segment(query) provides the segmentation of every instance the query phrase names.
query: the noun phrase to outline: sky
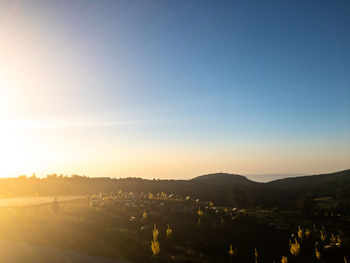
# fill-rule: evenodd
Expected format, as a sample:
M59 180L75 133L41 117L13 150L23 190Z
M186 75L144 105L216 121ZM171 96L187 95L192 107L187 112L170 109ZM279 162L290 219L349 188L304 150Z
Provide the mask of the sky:
M106 1L0 0L0 177L8 177L35 173L40 176L52 173L72 175L124 177L163 178L184 179L219 171L241 174L315 174L350 169L350 1L204 1L200 0L160 1Z

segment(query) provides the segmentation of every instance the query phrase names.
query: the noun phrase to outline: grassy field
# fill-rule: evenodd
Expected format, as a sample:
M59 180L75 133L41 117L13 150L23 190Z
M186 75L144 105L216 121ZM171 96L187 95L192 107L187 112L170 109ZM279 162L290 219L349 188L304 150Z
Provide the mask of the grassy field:
M56 211L51 204L29 207L0 207L0 239L4 241L40 245L86 253L93 256L123 259L134 262L255 262L254 250L256 249L258 262L281 262L282 256L286 256L289 262L320 262L315 255L315 246L321 254L321 262L343 262L345 256L349 259L349 234L350 218L341 215L303 216L296 212L290 211L263 210L255 209L238 211L230 207L215 207L212 203L178 198L170 198L165 195L156 197L126 193L121 193L108 196L97 196L60 203ZM160 253L154 256L151 249L151 241L155 224L158 231L157 241L160 247ZM293 256L290 252L290 240L299 242L300 248L299 254ZM332 234L341 239L337 246L332 240ZM303 232L303 236L298 238L298 225ZM326 236L324 240L319 237L322 230ZM230 243L232 247L230 254Z

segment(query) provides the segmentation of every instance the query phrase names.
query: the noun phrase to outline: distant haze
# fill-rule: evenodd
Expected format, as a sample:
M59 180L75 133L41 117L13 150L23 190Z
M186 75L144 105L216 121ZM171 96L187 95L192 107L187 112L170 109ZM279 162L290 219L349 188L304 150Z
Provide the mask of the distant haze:
M306 174L257 174L253 175L245 175L247 178L253 181L258 182L269 182L275 180L286 178L297 177L302 176L306 176Z

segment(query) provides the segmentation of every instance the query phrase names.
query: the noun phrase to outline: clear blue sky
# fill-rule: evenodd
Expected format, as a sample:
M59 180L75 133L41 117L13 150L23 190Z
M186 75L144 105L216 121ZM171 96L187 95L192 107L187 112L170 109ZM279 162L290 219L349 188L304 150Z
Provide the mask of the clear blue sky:
M10 56L20 50L24 50L18 59L27 61L20 69L15 65L3 74L18 76L28 68L37 70L25 78L35 79L33 86L27 86L26 81L17 85L17 100L21 101L21 107L7 106L8 118L40 121L40 125L29 132L32 139L41 144L43 136L49 141L67 143L66 147L51 146L54 151L75 152L69 160L59 157L48 162L53 165L37 169L43 173L51 171L75 172L93 175L189 178L203 173L221 170L239 173L312 173L333 171L350 168L350 1L120 1L46 1L1 1L0 6L0 36L6 36L8 48L0 54ZM37 168L26 165L22 170L7 171L29 173ZM81 155L79 151L91 153L75 162L74 157ZM101 167L108 167L100 175ZM28 133L24 127L19 133ZM85 166L87 162L90 168L76 168Z

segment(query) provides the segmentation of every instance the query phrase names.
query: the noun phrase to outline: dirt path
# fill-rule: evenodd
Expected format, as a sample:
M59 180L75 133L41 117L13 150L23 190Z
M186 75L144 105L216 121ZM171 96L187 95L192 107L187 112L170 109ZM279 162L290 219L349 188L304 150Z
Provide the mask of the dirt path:
M44 197L30 197L10 198L1 198L0 201L0 207L21 207L39 205L50 203L54 200L54 196L46 196ZM57 196L57 200L60 202L68 201L73 200L85 198L82 196L76 196L68 195L66 196Z
M0 240L0 262L13 263L131 263L126 261L108 258L105 258L90 256L86 254L70 250L66 250L57 248L30 244L24 243L12 242Z

